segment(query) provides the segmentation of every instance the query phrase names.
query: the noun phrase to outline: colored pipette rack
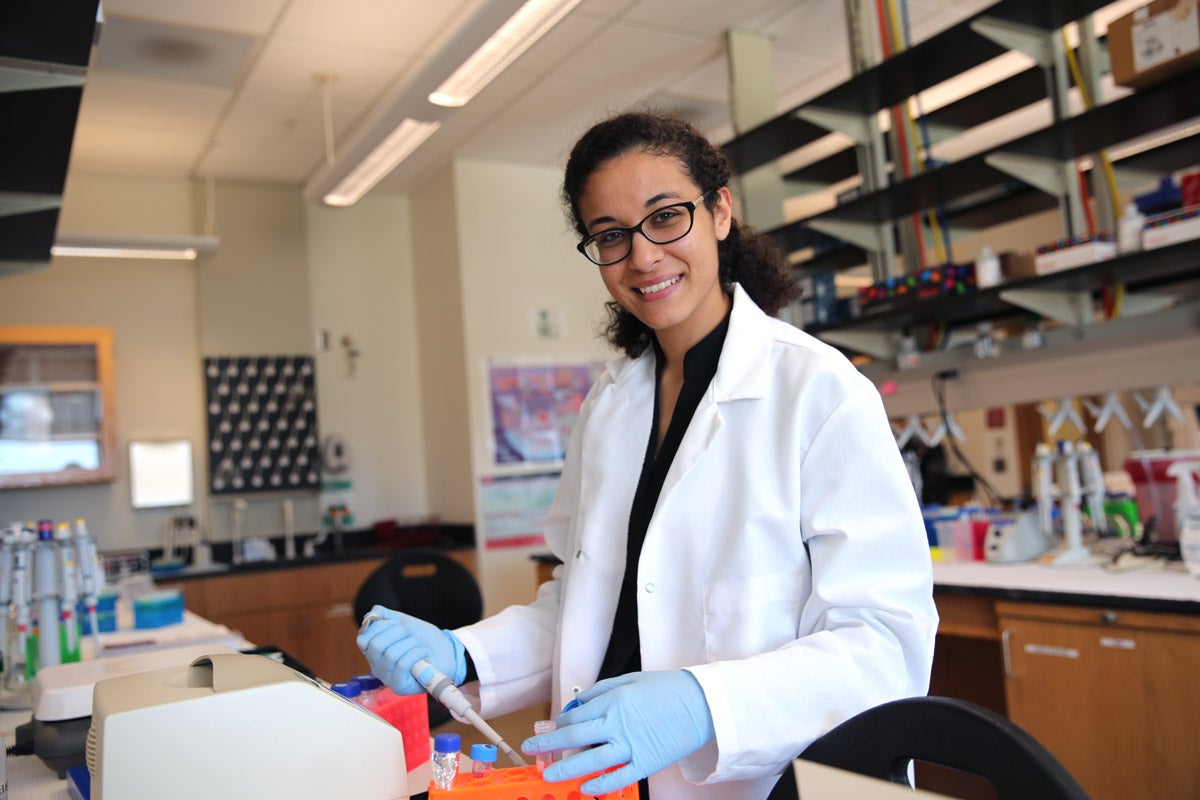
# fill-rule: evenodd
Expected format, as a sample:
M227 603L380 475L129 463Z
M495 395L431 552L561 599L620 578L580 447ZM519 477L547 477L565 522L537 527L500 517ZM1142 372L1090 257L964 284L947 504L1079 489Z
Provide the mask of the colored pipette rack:
M428 795L428 800L555 800L640 800L640 794L636 783L617 791L600 795L588 795L581 791L581 784L593 776L558 782L545 781L535 766L494 768L489 776L482 778L473 778L470 769L460 770L450 789L436 789L431 782Z

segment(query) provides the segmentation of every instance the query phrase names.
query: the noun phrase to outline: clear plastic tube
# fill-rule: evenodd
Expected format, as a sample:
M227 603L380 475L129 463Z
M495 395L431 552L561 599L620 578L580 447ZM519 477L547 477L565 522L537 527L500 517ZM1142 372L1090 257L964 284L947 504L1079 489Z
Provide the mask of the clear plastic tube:
M458 772L461 741L459 734L449 733L435 735L433 751L431 755L432 779L435 787L439 789L451 789Z
M555 752L543 752L536 755L536 767L539 773L559 759L559 753ZM534 735L544 734L556 730L556 724L554 720L541 720L535 722L533 726Z
M494 744L476 743L471 746L470 756L472 761L472 777L476 779L485 779L490 777L497 758L498 750Z

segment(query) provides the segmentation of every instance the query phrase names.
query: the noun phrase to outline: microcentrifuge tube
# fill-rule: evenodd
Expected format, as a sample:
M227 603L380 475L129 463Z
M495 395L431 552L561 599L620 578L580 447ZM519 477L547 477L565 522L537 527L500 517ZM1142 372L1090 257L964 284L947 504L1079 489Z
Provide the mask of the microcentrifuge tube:
M471 746L470 755L472 762L472 777L478 779L491 777L494 765L497 759L498 751L495 744L476 743Z
M439 789L451 789L458 771L461 741L459 735L454 733L443 733L435 735L433 752L431 756L432 778L435 787Z
M538 773L542 772L545 768L558 760L559 752L543 752L536 755L536 766ZM533 731L535 735L545 734L556 730L556 724L554 720L542 720L534 722Z

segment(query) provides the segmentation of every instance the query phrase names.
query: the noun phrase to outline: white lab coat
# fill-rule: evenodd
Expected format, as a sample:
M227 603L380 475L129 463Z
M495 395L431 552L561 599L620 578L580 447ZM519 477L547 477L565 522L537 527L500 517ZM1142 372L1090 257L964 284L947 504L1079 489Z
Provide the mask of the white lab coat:
M847 717L881 702L927 692L936 626L930 559L919 507L874 386L833 348L764 313L736 286L730 323L719 365L672 462L645 539L637 574L638 616L643 670L690 669L702 686L714 720L716 740L650 779L653 800L762 800L782 769L816 737ZM622 577L629 515L650 431L655 387L655 356L650 349L639 359L616 359L598 380L583 404L545 530L547 545L564 563L529 606L513 606L475 625L456 631L475 662L480 682L466 687L485 718L551 699L555 715L576 688L594 684L608 641Z

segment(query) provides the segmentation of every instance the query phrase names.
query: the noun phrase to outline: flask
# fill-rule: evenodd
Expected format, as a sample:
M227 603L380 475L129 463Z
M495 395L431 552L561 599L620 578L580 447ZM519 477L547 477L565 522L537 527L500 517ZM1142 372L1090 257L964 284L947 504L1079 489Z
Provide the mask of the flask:
M536 755L536 767L539 774L548 766L558 760L558 753L554 752L543 752ZM534 734L537 735L551 732L556 730L556 724L554 720L542 720L534 722L533 729Z
M1132 252L1141 250L1145 218L1134 203L1128 203L1118 223L1118 252L1123 253Z
M497 758L497 748L494 744L477 743L472 745L470 755L472 762L472 777L478 779L490 777Z
M371 674L355 675L352 680L358 683L361 689L361 694L358 701L363 707L373 710L380 704L380 692L383 685L381 680Z
M457 774L459 762L459 752L461 741L459 735L454 733L444 733L435 735L433 752L431 756L432 778L435 787L439 789L450 789Z

